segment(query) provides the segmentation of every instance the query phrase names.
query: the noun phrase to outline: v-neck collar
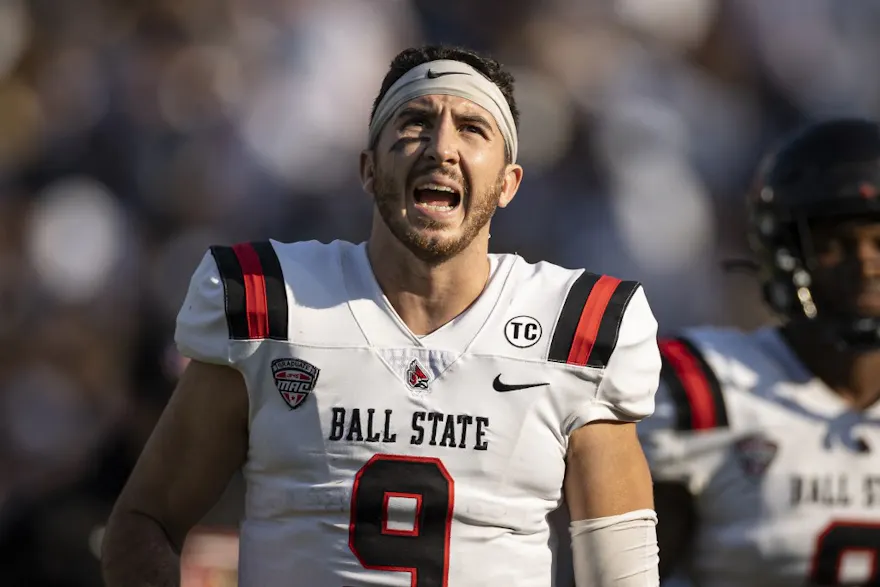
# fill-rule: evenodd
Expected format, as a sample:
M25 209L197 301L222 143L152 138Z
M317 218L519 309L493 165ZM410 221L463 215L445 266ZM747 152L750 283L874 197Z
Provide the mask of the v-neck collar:
M349 305L354 317L370 346L383 348L412 346L445 350L464 353L475 339L490 317L499 300L517 257L513 255L489 255L490 265L490 277L484 290L468 309L435 331L425 336L416 336L406 325L384 294L377 281L367 254L366 242L342 251L341 260L345 284L349 294Z

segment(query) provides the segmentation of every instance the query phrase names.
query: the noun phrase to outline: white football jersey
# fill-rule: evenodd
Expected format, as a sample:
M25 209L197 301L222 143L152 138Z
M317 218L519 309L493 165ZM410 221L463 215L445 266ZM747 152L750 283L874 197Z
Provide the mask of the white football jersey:
M240 583L242 587L479 586L551 587L562 559L548 517L561 506L567 439L572 431L593 420L638 421L652 412L660 368L655 321L640 284L541 263L531 265L516 255L491 255L491 277L484 292L467 311L429 336L414 336L385 299L372 273L365 246L341 242L284 244L271 241L211 248L196 271L178 320L176 339L182 352L193 359L232 366L243 373L250 397L250 444L244 474L247 483L245 516L240 529Z
M695 498L698 527L685 569L697 587L777 587L815 585L880 586L880 404L864 412L855 411L802 365L775 327L748 333L723 329L702 328L685 331L681 337L660 341L663 367L655 414L638 425L655 481L681 482Z

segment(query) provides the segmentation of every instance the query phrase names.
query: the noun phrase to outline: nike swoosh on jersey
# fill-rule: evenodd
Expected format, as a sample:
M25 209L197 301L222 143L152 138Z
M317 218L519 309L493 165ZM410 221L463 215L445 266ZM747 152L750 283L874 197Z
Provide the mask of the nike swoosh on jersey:
M508 392L549 385L548 382L521 384L506 384L500 381L501 374L499 374L493 381L492 385L494 390L500 392Z

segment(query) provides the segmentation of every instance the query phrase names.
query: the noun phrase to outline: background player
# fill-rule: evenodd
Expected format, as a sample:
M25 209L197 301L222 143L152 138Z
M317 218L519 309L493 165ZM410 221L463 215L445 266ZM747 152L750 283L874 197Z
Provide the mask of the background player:
M766 161L748 201L753 245L760 265L766 302L786 323L748 333L712 328L687 329L680 337L662 341L663 369L656 413L639 427L654 475L662 576L680 564L700 586L880 585L880 275L880 128L874 121L834 120L810 126L789 140Z
M178 553L187 533L214 502L233 473L243 466L248 486L241 538L241 585L403 585L552 584L558 553L547 519L565 497L570 517L577 585L657 585L657 561L650 477L633 424L651 412L660 367L655 321L640 285L545 264L530 265L513 255L488 255L489 222L497 208L509 205L521 183L512 78L494 61L463 50L432 47L404 51L393 61L373 109L368 149L360 159L363 186L376 202L368 245L268 242L213 248L197 270L178 320L177 342L191 361L116 506L104 540L104 569L109 587L178 584Z

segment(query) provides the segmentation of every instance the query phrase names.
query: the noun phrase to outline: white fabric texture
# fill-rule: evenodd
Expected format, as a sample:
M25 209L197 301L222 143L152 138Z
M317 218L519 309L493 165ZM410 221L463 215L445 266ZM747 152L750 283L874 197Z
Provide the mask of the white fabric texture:
M659 552L656 533L657 515L652 509L642 509L619 515L593 519L572 521L570 527L575 583L577 587L659 587Z

